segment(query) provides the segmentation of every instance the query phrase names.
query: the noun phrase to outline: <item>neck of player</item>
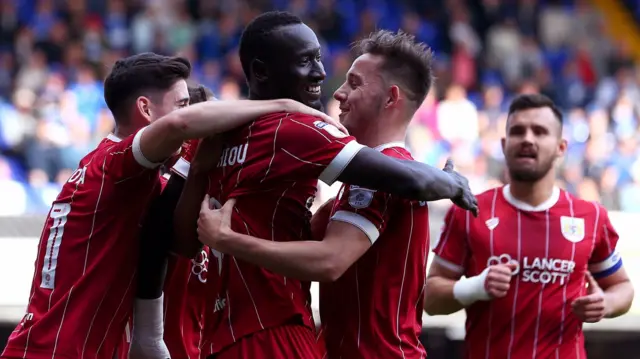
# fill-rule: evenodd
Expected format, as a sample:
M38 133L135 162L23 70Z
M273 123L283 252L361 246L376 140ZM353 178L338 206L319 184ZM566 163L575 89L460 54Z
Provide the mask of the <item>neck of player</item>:
M377 120L368 122L366 126L361 126L354 131L351 131L351 135L355 136L358 142L368 147L374 148L381 145L396 142L405 142L407 129L411 118L405 118L398 115L400 114L392 114L388 115L383 113Z
M114 129L113 133L116 137L120 139L124 139L136 132L139 128L137 129L132 128L129 126L125 126L119 125Z
M548 200L552 195L555 184L555 175L554 171L550 171L544 178L534 182L527 182L511 181L509 190L512 196L516 199L534 207L538 206Z

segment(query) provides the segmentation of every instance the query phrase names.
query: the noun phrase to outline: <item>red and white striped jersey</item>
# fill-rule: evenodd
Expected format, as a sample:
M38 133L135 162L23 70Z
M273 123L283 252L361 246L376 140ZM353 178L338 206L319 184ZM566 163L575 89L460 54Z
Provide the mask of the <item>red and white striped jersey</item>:
M195 258L191 259L175 255L169 256L166 279L164 285L164 341L172 357L177 358L200 358L200 344L204 326L204 307L209 249L205 246ZM190 163L195 153L199 140L191 140L184 143L181 149L181 156L170 169L171 174L187 178ZM133 322L131 318L126 325L122 341L118 348L116 359L127 359L132 337ZM161 188L163 191L170 177L168 173L160 177Z
M372 247L334 283L320 283L320 310L322 325L321 334L325 340L329 358L396 358L417 359L426 357L426 352L419 340L422 329L422 312L427 260L429 248L429 232L428 207L426 202L410 201L394 197L388 194L345 184L334 206L331 220L350 223L364 231L372 243ZM390 143L376 148L385 155L396 158L413 160L410 153L404 148L402 143Z
M446 217L443 232L435 250L435 261L468 277L478 275L489 265L512 262L518 264L507 297L490 301L478 301L467 308L466 337L466 358L518 358L586 358L581 321L571 313L571 301L586 294L585 277L588 270L597 278L612 274L623 265L616 251L618 236L610 221L606 210L599 204L581 200L555 187L552 197L536 208L513 198L508 185L487 191L477 197L481 213L477 219L457 207L452 207Z
M316 194L318 178L330 185L363 146L331 125L309 116L300 114L278 113L262 117L250 124L225 136L225 144L217 169L211 174L209 192L213 202L223 203L230 198L237 198L232 221L232 230L268 240L285 241L310 240L310 209ZM310 283L284 277L230 256L211 251L216 259L211 258L209 270L207 310L207 327L203 351L207 350L212 354L252 333L296 320L315 331L310 304Z
M47 217L39 243L33 282L26 314L9 339L2 358L113 358L122 338L126 322L131 314L135 289L135 276L138 260L138 241L140 225L150 200L160 192L158 164L149 162L140 151L140 139L144 129L122 140L112 136L107 137L91 152L80 161L79 166L62 188Z

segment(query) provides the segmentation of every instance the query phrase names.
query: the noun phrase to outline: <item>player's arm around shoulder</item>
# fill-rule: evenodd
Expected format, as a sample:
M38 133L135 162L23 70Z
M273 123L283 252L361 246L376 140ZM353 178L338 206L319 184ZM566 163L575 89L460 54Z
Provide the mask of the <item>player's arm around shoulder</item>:
M585 279L588 286L586 294L572 301L572 312L584 322L596 322L604 318L615 318L628 312L632 304L634 296L634 288L623 265L621 256L616 248L619 239L619 235L611 223L606 209L598 204L597 205L602 217L599 224L596 218L597 232L596 242L590 260Z
M429 315L444 315L454 313L473 304L478 301L485 301L505 297L510 288L510 282L516 266L512 263L493 265L485 268L477 275L467 275L469 258L472 254L469 245L468 221L474 220L469 212L453 206L446 215L445 222L440 238L433 251L435 256L428 273L425 292L424 309Z
M152 123L140 132L139 147L139 155L151 163L155 163L164 161L176 152L185 140L207 137L222 133L250 122L261 116L274 112L285 111L298 112L316 116L325 121L333 121L332 119L320 112L292 100L283 99L261 101L247 100L219 101L210 101L198 103L172 112Z

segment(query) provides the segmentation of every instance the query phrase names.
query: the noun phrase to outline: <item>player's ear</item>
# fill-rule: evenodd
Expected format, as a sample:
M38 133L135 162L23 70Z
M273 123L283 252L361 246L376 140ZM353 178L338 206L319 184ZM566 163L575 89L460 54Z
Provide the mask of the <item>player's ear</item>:
M566 139L562 138L559 143L557 151L557 156L560 157L564 156L568 147L568 144Z
M266 82L269 76L269 72L265 62L259 59L253 59L250 66L251 75L259 82Z
M385 108L389 108L395 106L398 102L400 98L400 90L398 86L397 85L393 85L389 87L387 94L387 99L385 104Z
M139 114L149 122L151 122L152 116L151 101L148 97L144 96L139 96L136 100L136 107L138 114Z
M501 146L503 154L504 155L506 156L505 148L506 144L506 139L507 138L503 137L501 139Z

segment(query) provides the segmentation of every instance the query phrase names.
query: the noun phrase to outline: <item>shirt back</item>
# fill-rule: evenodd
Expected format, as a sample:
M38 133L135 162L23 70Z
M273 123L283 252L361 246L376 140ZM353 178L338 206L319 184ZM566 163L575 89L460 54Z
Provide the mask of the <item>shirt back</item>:
M81 160L78 168L69 179L54 202L45 223L38 247L34 276L26 315L11 335L3 356L35 358L113 358L124 331L125 324L131 313L135 291L135 276L138 259L138 237L140 224L150 200L159 193L159 175L155 164L146 160L140 151L139 143L144 127L136 134L121 140L113 136L106 138L90 153Z
M477 219L454 206L448 213L441 238L435 249L435 261L468 277L478 275L489 265L511 262L517 264L508 294L503 298L476 302L467 308L466 335L466 358L515 358L586 357L581 321L571 312L571 301L586 294L585 276L588 270L596 277L610 274L621 267L621 261L615 250L618 237L609 220L606 210L599 204L580 200L557 188L549 200L536 208L516 200L506 186L487 191L477 197L482 212Z
M215 205L219 205L231 197L237 200L232 219L232 227L234 231L273 241L310 240L310 209L315 197L318 178L331 184L362 147L353 138L342 133L335 127L308 115L277 113L261 117L249 125L228 134L218 167L211 175L209 192ZM204 346L212 354L248 335L261 330L293 321L315 330L310 304L310 283L282 276L230 256L213 251L208 280L212 297L208 299L208 328Z
M426 353L419 339L422 328L422 315L423 299L429 243L428 207L426 202L409 201L383 193L345 184L334 206L331 220L347 222L363 230L372 243L371 248L334 283L320 283L320 310L322 325L321 334L325 339L329 358L425 358ZM401 143L390 143L376 148L387 156L407 160L414 160Z

